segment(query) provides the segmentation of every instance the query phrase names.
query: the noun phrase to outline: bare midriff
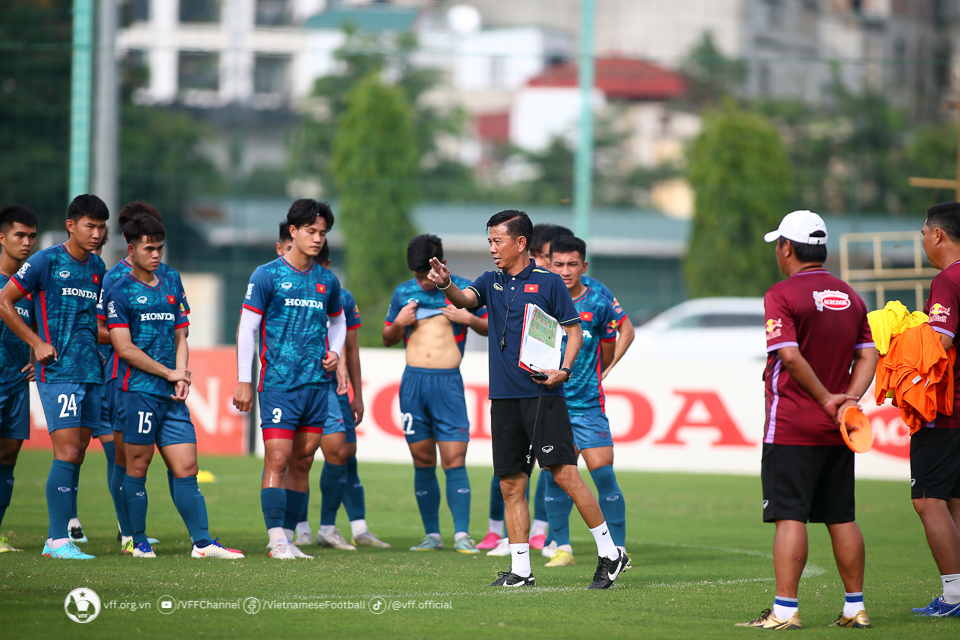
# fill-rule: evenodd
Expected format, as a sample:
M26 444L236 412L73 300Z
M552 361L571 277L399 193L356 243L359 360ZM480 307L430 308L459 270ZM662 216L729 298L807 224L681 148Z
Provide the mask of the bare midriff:
M451 322L442 315L438 315L419 320L412 325L410 336L405 348L406 362L408 366L432 369L447 369L458 368L462 359L461 353L455 338Z

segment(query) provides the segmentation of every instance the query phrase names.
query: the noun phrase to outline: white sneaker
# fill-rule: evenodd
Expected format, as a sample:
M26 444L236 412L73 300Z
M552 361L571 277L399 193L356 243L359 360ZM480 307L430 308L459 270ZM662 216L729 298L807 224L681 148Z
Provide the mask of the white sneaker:
M510 556L511 554L510 543L508 538L505 537L500 539L496 547L487 552L486 556Z
M269 554L272 558L280 560L293 560L297 558L293 549L294 546L284 541L280 541L272 548Z
M557 552L558 546L556 541L551 541L550 544L543 547L541 552L543 557L552 558L555 553Z
M310 545L314 543L314 539L311 532L308 530L306 531L301 531L296 537L294 541L294 545Z
M292 550L295 557L299 559L313 559L314 557L303 552L298 546L294 544L289 545Z
M245 557L241 550L227 548L219 543L219 539L214 539L212 543L203 548L199 548L194 544L191 553L191 558L208 558L231 559L241 559Z
M319 546L331 547L342 550L356 551L356 547L348 543L337 528L330 533L325 535L319 529L316 535L316 541Z

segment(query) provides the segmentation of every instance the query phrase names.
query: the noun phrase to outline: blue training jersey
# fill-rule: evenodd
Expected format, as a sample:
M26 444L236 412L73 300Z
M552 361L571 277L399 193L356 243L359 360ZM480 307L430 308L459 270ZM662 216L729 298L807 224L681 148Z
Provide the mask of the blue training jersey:
M323 368L322 362L327 353L328 317L337 316L343 312L340 283L334 272L313 263L307 271L302 272L293 267L283 256L256 269L249 280L243 307L262 316L259 334L259 346L261 365L259 391L289 391L301 388L319 387L330 382L330 377Z
M583 344L573 366L570 380L563 385L569 412L576 414L605 412L605 401L601 381L601 368L600 355L602 342L615 341L617 336L617 322L612 303L605 297L588 287L580 297L573 301L580 318L580 324L583 335ZM567 337L565 333L563 339L565 348Z
M100 302L98 306L98 319L107 320L104 309L103 301L111 288L131 270L131 266L126 257L106 272L103 281ZM98 348L105 364L105 380L117 378L119 370L119 361L111 344L99 344ZM161 262L156 272L158 277L176 282L176 286L182 290L182 283L179 271ZM185 293L181 301L184 315L189 315L190 309Z
M0 369L5 373L0 379L0 396L12 395L18 393L27 385L26 374L19 371L30 362L31 349L5 324L0 322ZM20 317L28 326L34 326L32 294L28 294L14 305ZM10 278L0 273L0 290L6 285Z
M105 303L107 323L108 328L128 328L134 345L155 361L171 369L176 369L176 355L175 330L187 327L189 323L181 307L183 295L179 281L158 277L157 285L151 286L137 279L131 274L127 274L117 281L106 296ZM119 376L122 390L162 399L169 400L175 389L175 384L131 366L119 359Z
M596 279L583 275L580 282L585 286L592 289L612 303L614 313L616 317L618 327L627 319L627 315L616 298L605 284Z
M40 337L56 349L57 359L39 367L36 380L47 383L103 384L102 360L97 349L97 306L106 268L100 257L92 253L82 262L73 257L61 243L41 251L27 260L13 277L13 281L23 293L32 295Z
M392 297L385 321L385 325L391 325L403 307L413 301L417 301L417 320L441 314L443 308L450 304L442 290L431 285L432 289L426 290L414 278L397 286ZM465 341L468 327L463 324L451 323L453 329L454 337L462 356L465 350ZM456 275L451 275L451 279L460 289L464 289L471 284L471 281ZM468 310L480 319L486 317L487 311L485 306ZM404 345L408 341L411 331L411 327L407 326L404 332Z

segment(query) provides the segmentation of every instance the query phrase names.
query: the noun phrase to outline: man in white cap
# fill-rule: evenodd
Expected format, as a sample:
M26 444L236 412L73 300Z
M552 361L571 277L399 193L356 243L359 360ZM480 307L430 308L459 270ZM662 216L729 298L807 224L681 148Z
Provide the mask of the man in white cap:
M775 242L778 265L787 278L771 287L765 297L766 336L768 359L765 374L766 415L762 459L763 520L777 524L773 552L776 583L774 607L763 611L758 619L737 625L770 629L796 629L802 626L798 610L798 586L808 553L806 522L825 522L832 540L836 563L846 591L843 611L831 626L867 628L870 624L862 598L865 555L863 537L855 521L853 452L845 445L838 427L844 410L856 405L871 383L878 358L866 317L866 305L851 287L822 268L827 256L827 229L819 215L803 210L785 215L778 229L765 235L766 242Z

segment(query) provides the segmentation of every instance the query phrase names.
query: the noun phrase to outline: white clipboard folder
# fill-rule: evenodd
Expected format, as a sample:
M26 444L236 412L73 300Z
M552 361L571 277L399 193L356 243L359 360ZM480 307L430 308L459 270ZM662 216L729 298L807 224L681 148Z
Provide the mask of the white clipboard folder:
M523 329L521 337L519 364L521 368L534 373L538 373L545 369L557 370L561 363L561 352L563 333L558 321L535 304L529 302L525 307Z

